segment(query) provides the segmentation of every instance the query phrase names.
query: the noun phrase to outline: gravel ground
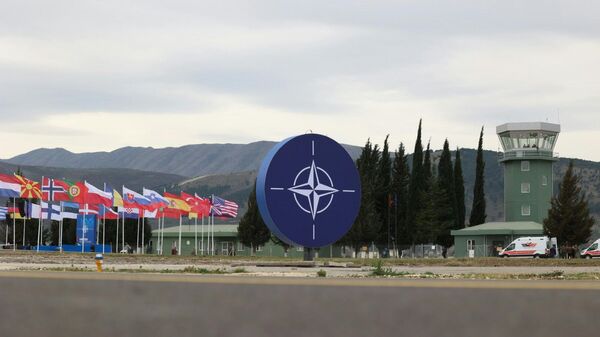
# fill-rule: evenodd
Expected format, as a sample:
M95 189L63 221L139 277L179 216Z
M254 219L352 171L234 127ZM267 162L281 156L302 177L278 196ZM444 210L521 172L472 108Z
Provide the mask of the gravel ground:
M298 260L282 259L248 258L191 257L120 255L107 254L104 260L104 268L113 271L133 271L154 272L181 271L185 268L191 267L212 270L218 269L228 272L232 272L236 269L244 269L244 275L271 276L316 277L318 270L325 270L328 277L345 277L368 276L372 270L372 266L348 263L338 263L336 267L325 266L323 261L319 261L316 266L310 267ZM386 267L397 273L448 275L475 274L545 274L560 271L566 274L591 273L600 273L600 264L586 265L579 263L575 265L561 265L560 261L555 265L535 265L539 261L525 260L517 263L530 262L532 266L523 266L519 265L511 266L489 266L487 259L482 266L459 265L453 266L432 264L432 261L424 261L425 265L391 265ZM0 251L0 270L58 270L62 268L73 270L95 270L94 254L67 254ZM446 262L440 259L440 263Z

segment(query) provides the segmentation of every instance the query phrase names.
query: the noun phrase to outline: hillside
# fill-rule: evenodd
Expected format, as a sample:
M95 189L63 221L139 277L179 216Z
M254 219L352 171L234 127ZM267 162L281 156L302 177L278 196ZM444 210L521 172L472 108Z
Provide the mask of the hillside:
M257 170L266 153L277 143L266 141L247 144L203 144L155 149L150 147L146 148L138 147L124 147L111 152L73 153L63 149L38 149L3 161L13 164L51 167L82 168L123 168L164 173L175 174L187 177L192 177L216 174L222 174ZM346 145L345 147L354 159L360 154L360 147Z
M25 165L19 166L2 162L0 162L0 173L7 174L13 174L19 167L26 177L40 182L42 176L49 176L55 178L64 178L73 181L79 181L86 180L101 189L105 183L118 189L123 185L136 190L140 190L144 187L154 189L161 189L178 183L186 178L178 175L143 171L127 169L81 169L31 166Z

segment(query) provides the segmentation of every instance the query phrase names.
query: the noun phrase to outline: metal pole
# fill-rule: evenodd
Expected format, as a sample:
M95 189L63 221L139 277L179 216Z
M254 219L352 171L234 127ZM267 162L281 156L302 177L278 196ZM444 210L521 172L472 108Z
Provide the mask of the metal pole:
M140 214L139 216L140 209L138 208L137 226L136 244L136 254L138 253L139 247L139 243L140 225Z
M182 217L180 213L179 231L178 248L178 255L181 255L182 245L181 247L182 241Z
M59 243L60 251L62 254L63 250L63 224L64 220L63 215L63 204L61 200L60 204L61 214L61 219L59 225Z
M118 207L117 209L117 213L118 215L116 225L116 232L115 249L115 253L119 254L119 234L120 216L120 212L118 212Z
M102 245L103 245L102 249L102 253L105 254L105 245L106 227L106 213L105 216L103 220L103 228Z
M26 233L25 235L26 220L27 219L23 218L23 222L22 237L22 245L25 246L25 237Z
M198 246L197 233L198 235L197 226L197 216L196 214L195 221L195 254L197 257L198 253Z
M125 212L123 212L122 229L122 240L121 242L123 250L125 246L125 239L124 241L125 235L125 221L126 215L125 217Z
M205 247L204 249L204 215L202 215L201 224L201 248L202 254L203 256L205 252L204 251Z
M16 212L18 209L17 205L16 204L16 198L13 198L13 239L13 251L16 251Z
M142 254L145 254L145 219L145 215L144 213L144 217L142 219L142 232L141 236L142 246ZM140 210L140 212L146 212L141 210Z
M215 249L214 232L214 225L215 227L214 220L214 213L212 216L211 239L211 250L213 257L215 254Z

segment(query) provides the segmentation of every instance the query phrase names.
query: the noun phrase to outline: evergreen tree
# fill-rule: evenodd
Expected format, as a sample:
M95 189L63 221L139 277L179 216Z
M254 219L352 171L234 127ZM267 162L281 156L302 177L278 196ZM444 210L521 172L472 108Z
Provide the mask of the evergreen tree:
M595 222L594 218L590 214L587 199L579 185L580 177L575 174L573 170L573 161L571 161L559 188L559 194L551 199L551 208L548 213L548 217L544 221L544 230L546 235L557 238L559 245L569 247L576 246L587 242L591 236L591 230Z
M412 170L410 175L410 179L407 206L407 212L405 225L407 237L406 236L406 241L414 245L416 238L417 216L422 206L421 201L421 194L425 186L425 178L423 170L423 148L421 139L422 135L422 119L419 124L412 161Z
M462 169L462 165L460 151L457 147L454 166L454 178L455 186L457 217L457 224L455 229L460 229L464 227L465 223L465 216L466 212L465 207L465 196L464 179Z
M423 171L425 184L423 186L425 187L423 191L427 191L431 186L430 181L432 177L432 163L431 154L432 152L430 148L430 142L428 142L427 147L425 151L423 165Z
M395 154L393 165L392 187L392 191L394 203L394 213L395 229L394 233L397 244L410 244L411 242L407 240L408 236L406 225L406 219L408 196L408 188L410 180L410 176L407 156L405 152L404 144L401 143L398 150Z
M476 168L474 188L473 205L470 217L469 226L474 226L485 223L487 215L486 214L486 204L484 188L484 180L485 162L483 156L483 142L484 128L482 127L480 135L476 160Z
M372 242L377 239L381 224L377 212L375 195L377 184L377 170L380 156L380 152L378 146L371 143L368 139L357 161L357 166L361 181L362 190L361 193L361 205L358 216L351 228L341 241L345 244L353 247L356 253L363 246L369 247Z
M378 163L377 173L376 177L377 181L377 186L374 192L376 199L376 211L379 216L380 228L377 240L378 244L382 247L390 245L393 233L390 225L391 209L390 210L391 190L392 162L390 157L388 140L389 136L388 134L385 139L384 143Z
M253 256L257 247L263 245L271 238L271 234L268 228L264 222L258 208L256 197L256 181L248 199L248 204L247 211L241 219L238 228L238 237L240 242L246 246L251 247L251 253Z
M456 227L457 221L457 208L455 187L454 174L448 140L445 140L442 153L438 165L437 189L436 193L432 193L432 198L435 198L435 205L437 213L437 234L436 243L446 248L451 247L453 242L450 231Z

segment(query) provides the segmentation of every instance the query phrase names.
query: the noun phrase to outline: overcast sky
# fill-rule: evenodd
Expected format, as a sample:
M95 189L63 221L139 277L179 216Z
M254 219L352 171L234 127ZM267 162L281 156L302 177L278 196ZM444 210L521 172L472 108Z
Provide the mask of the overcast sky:
M485 148L496 150L499 146L494 127L504 122L560 120L563 130L556 149L561 155L600 161L600 146L596 146L600 128L600 2L546 1L298 1L59 1L2 0L0 8L0 158L7 158L40 147L62 147L75 152L111 150L127 145L161 147L200 143L246 143L261 140L278 140L310 130L330 136L343 143L363 145L368 137L379 143L389 132L393 148L403 141L412 152L418 120L423 117L425 139L431 138L433 148L440 148L446 136L454 146L475 148L480 126L486 126Z

